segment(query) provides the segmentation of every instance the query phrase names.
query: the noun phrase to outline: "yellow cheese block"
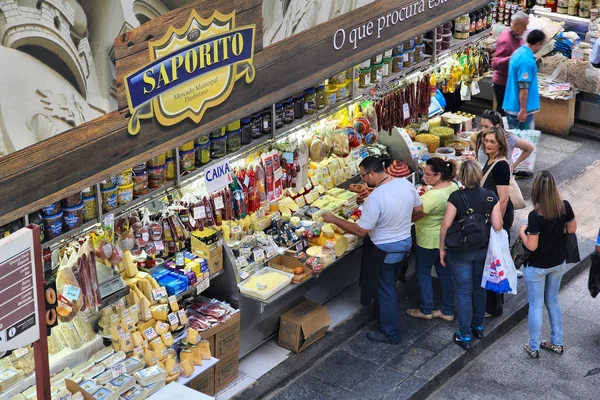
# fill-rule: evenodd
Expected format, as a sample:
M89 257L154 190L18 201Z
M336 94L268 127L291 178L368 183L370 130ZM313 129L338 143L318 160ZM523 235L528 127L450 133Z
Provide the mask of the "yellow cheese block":
M329 224L324 224L321 229L321 231L326 238L333 238L335 237L335 233L331 225Z
M151 312L154 319L161 321L167 321L169 312L169 306L167 305L162 304L158 305L155 305L150 307Z
M136 347L141 347L143 342L143 339L139 331L135 331L131 333L132 339L135 348Z
M347 251L348 247L348 242L347 238L343 235L337 234L335 234L335 242L334 253L336 257L340 257Z
M151 350L145 350L144 353L144 359L146 367L150 367L155 365L158 363L159 359L157 355Z
M165 380L165 383L168 384L171 382L177 381L178 380L180 376L180 372L178 371L177 373L171 376L172 375L168 376Z
M156 320L152 319L149 320L144 322L140 322L138 325L138 331L143 334L146 329L150 328L155 326L156 322Z
M195 365L197 365L201 366L202 364L202 353L198 347L199 346L194 346L191 348L193 356L193 361Z
M192 350L188 349L185 349L181 351L179 357L180 355L180 359L183 363L184 360L189 360L193 362L193 354Z
M153 340L149 343L151 350L155 352L157 354L161 353L165 348L165 345L160 337L157 337L157 338Z
M144 349L140 346L138 346L134 348L133 352L133 356L139 358L139 359L143 359L144 357Z
M186 325L188 321L187 316L184 309L182 309L177 312L177 314L181 325Z
M145 339L146 340L150 342L151 341L155 339L158 335L154 329L155 328L150 327L143 331L142 334Z
M131 334L129 333L125 333L125 334L121 336L120 345L121 347L121 351L128 353L133 351L134 346Z
M206 340L201 340L197 345L198 351L200 352L202 360L210 360L212 357L209 342Z
M169 324L161 321L158 321L155 326L155 330L158 335L163 335L168 332L169 332Z
M165 362L165 368L170 377L175 375L175 374L179 373L179 369L178 369L176 361L171 358L168 358Z
M317 257L321 255L322 251L322 247L320 246L311 246L306 250L306 254L311 257Z
M167 359L169 358L169 350L166 348L162 349L157 355L158 356L160 361L163 362Z
M151 304L149 300L143 296L141 297L140 298L140 314L139 319L142 321L148 321L152 318L152 314L150 308Z
M196 330L192 328L188 328L187 335L187 342L191 344L195 344L198 340L199 339L199 335L197 331Z
M167 332L161 336L163 342L166 346L170 346L173 345L174 341L173 335L169 332Z
M193 363L191 359L186 359L180 363L181 370L181 374L183 377L187 377L191 376L194 372L194 367Z
M176 312L179 311L179 306L177 300L175 296L170 296L168 299L169 306L172 312Z

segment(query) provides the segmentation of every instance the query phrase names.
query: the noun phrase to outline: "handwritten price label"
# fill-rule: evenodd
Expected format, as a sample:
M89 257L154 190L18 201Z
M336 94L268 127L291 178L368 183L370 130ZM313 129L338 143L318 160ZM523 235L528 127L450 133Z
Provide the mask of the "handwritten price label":
M167 292L165 287L160 287L152 290L152 295L154 298L154 300L158 301L163 298L167 298L168 296Z
M123 362L121 362L111 367L111 371L113 378L116 378L126 373L125 363Z
M406 103L404 103L403 106L403 116L404 120L409 119L410 117L410 109L408 104Z
M210 280L208 279L202 279L199 283L198 281L196 295L198 295L204 291L209 288L210 284Z
M557 84L550 84L549 87L549 91L551 92L566 91L570 90L570 84L568 83L559 83Z
M171 313L168 315L168 319L171 326L175 326L179 324L179 320L176 314L175 313Z
M200 207L196 207L193 209L193 213L194 219L202 219L206 218L206 210L204 206L198 206Z
M80 288L76 287L72 285L65 285L64 289L63 296L69 300L75 302L79 299L80 293L81 292Z
M224 204L223 199L221 196L218 196L214 198L215 209L219 210L224 208Z

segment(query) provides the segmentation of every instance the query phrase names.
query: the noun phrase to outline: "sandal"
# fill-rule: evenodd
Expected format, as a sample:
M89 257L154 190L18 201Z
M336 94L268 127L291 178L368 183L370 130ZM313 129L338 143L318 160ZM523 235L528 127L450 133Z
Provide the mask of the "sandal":
M527 354L532 358L537 359L540 357L539 354L539 350L531 350L530 346L529 344L525 344L524 349Z
M405 313L411 317L428 320L432 320L434 315L430 314L425 314L420 311L420 309L407 309Z
M556 354L562 355L564 352L564 348L563 346L555 345L550 342L546 341L542 341L540 345L540 348L550 351L554 352Z

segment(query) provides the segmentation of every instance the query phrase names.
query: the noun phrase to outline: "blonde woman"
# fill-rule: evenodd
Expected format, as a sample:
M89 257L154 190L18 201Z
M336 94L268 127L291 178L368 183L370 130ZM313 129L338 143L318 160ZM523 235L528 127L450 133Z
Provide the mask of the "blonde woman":
M465 189L452 193L449 197L446 212L441 225L440 238L440 261L443 266L449 268L454 282L458 316L459 332L454 334L454 342L465 349L471 348L472 343L472 335L479 339L484 337L483 322L485 317L486 297L486 291L481 284L489 239L490 223L496 231L502 230L502 220L498 198L494 192L481 187L482 173L479 163L473 159L462 162L458 176ZM462 249L446 249L446 237L451 226L470 214L478 214L486 217L486 225L481 233L486 236L477 241L470 247Z
M572 208L568 201L563 201L558 192L555 180L551 173L547 171L541 171L536 174L533 183L531 197L534 209L529 213L528 224L521 227L520 236L526 248L532 252L529 258L524 271L524 279L526 283L529 301L529 312L528 319L530 340L525 346L525 351L533 358L539 358L539 349L549 350L557 354L563 354L563 333L561 309L558 300L558 295L562 277L567 271L565 243L565 232L574 233L577 229L577 223ZM548 312L551 328L551 341L542 341L543 308L545 303Z

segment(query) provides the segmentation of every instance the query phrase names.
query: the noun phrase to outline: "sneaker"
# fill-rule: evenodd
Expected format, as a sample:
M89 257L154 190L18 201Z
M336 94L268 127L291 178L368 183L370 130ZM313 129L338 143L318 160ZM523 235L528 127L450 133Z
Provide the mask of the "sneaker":
M451 322L454 321L455 317L452 315L446 315L441 312L441 310L434 310L433 314L433 318L439 318L445 321Z
M529 344L525 344L524 349L527 354L532 358L537 359L540 357L539 354L539 350L531 350Z
M477 327L472 329L473 334L477 339L481 339L485 337L483 326L479 326Z
M420 309L407 309L406 311L407 315L411 316L411 317L420 319L431 320L434 318L434 314L425 314L420 311Z
M526 179L531 178L533 177L533 173L528 171L516 171L512 174L515 178L516 179Z
M398 345L400 342L400 340L393 340L389 338L384 334L381 332L377 330L373 330L368 332L367 333L367 339L376 342L389 344Z
M460 332L458 332L454 334L453 339L454 343L455 343L461 347L466 350L470 349L472 345L472 340L470 336L462 336Z
M523 272L519 270L516 270L516 274L517 278L522 278L523 276Z

